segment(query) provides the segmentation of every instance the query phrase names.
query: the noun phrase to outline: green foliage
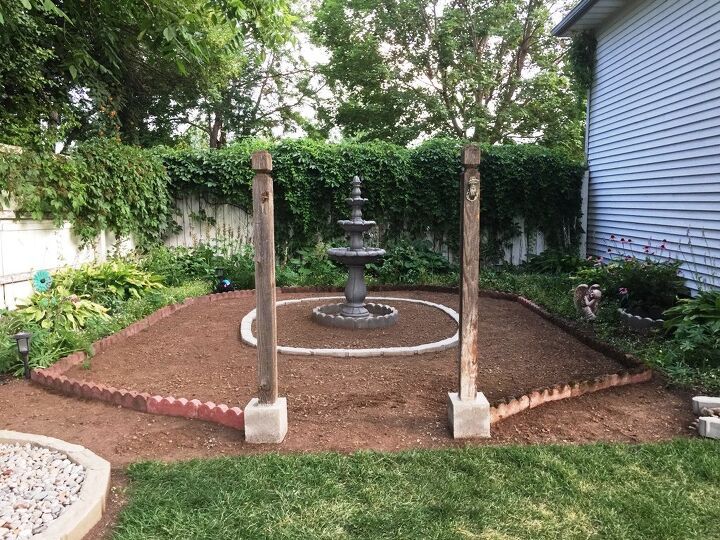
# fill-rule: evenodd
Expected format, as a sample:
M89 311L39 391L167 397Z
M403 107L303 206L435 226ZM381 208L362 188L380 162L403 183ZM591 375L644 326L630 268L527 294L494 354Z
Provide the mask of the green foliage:
M68 268L55 274L55 283L74 294L85 295L94 301L114 311L119 304L132 298L140 298L152 290L163 288L158 278L142 270L132 262L118 259L102 263L87 264L77 268Z
M276 278L279 286L343 286L347 279L347 270L329 259L327 253L328 245L321 242L310 248L299 249L285 264L278 267L276 271Z
M369 265L368 270L371 275L377 276L378 281L382 283L393 284L424 283L443 281L457 281L457 266L452 264L444 257L433 250L431 244L426 241L415 241L399 240L388 245L385 256L380 263Z
M177 285L190 280L202 281L210 285L214 285L218 277L218 271L221 270L224 277L231 280L235 287L239 289L250 289L254 287L254 266L252 246L248 245L238 246L229 246L218 242L211 244L199 244L191 248L182 247L172 248L165 246L155 246L143 255L140 263L144 269L162 278L163 282L169 285Z
M348 215L346 199L352 175L359 174L364 178L364 191L370 202L364 210L366 215L379 222L381 243L404 237L423 239L429 235L457 252L459 237L459 215L457 197L461 141L448 139L432 139L415 148L408 149L383 142L330 144L306 139L286 140L274 144L256 140L248 140L219 151L175 151L164 154L164 159L175 195L193 193L211 201L232 203L250 212L252 172L248 166L251 152L264 147L272 152L275 196L276 239L279 250L292 252L322 240L329 242L342 233L335 221ZM518 232L517 219L523 218L527 228L543 232L549 247L567 248L577 245L580 229L580 191L584 166L563 153L532 145L485 146L481 167L482 189L481 225L487 236L483 243L484 259L491 262L501 259L504 245Z
M26 300L18 302L16 310L7 315L16 321L16 326L18 330L32 325L36 325L45 330L54 331L77 331L84 328L90 319L95 318L108 321L107 308L90 300L86 297L73 294L63 286L57 285L45 292L36 292Z
M642 259L628 257L618 260L613 260L606 264L599 264L590 268L577 271L576 280L589 285L597 283L607 295L620 294L623 298L623 304L632 314L655 318L660 318L665 310L675 305L679 297L689 295L684 280L679 273L681 261Z
M552 249L548 249L539 254L530 256L521 266L522 270L529 273L556 274L568 274L573 273L581 269L591 267L593 262L589 260L581 258L575 253L569 253L562 250Z
M683 362L692 367L705 368L709 367L720 368L720 291L706 291L691 299L681 300L679 304L665 312L665 326L672 334L672 338L677 346L669 352L670 357Z
M577 315L572 296L572 283L570 278L565 275L535 274L529 273L519 273L489 269L481 269L479 283L481 289L507 292L520 295L532 300L551 312L569 319L576 319Z
M188 297L206 294L211 291L208 284L200 282L188 282L181 286L168 288L153 288L140 298L132 297L128 300L118 304L111 317L106 316L104 307L95 304L88 309L88 301L84 299L83 318L83 327L74 327L65 319L62 309L68 309L66 303L74 303L69 299L57 299L59 315L48 311L49 318L59 322L46 329L42 325L43 318L40 322L34 320L37 308L25 313L23 309L4 313L0 319L0 373L22 374L22 365L17 354L16 344L11 335L22 329L32 334L29 359L31 367L48 367L61 358L73 352L81 350L91 353L91 344L97 340L120 330L166 305L180 302ZM45 298L59 294L60 288L55 288L47 293L36 293L32 298Z
M175 118L196 107L203 99L228 82L232 65L243 62L243 44L249 38L270 48L289 39L293 17L285 0L265 0L261 2L186 0L123 0L95 0L90 3L79 0L1 0L0 5L0 142L51 147L56 141L81 140L103 131L120 134L126 142L151 144L170 138Z
M566 49L564 42L550 36L552 2L545 0L495 0L491 2L444 2L441 8L436 0L387 0L381 3L362 0L323 0L318 6L312 26L312 39L330 52L328 62L319 67L336 99L325 113L334 126L339 126L345 135L364 140L380 139L406 144L424 136L445 135L491 143L511 143L519 136L572 149L579 156L582 150L582 119L584 111L573 94L562 58Z
M586 92L591 88L594 77L595 55L597 44L597 40L593 32L589 31L577 32L573 35L570 48L568 53L570 65L574 75L575 82L582 92Z
M312 453L270 453L169 463L157 462L134 463L127 469L131 481L127 505L122 508L114 534L115 540L215 539L219 540L259 538L334 540L426 539L447 540L491 538L544 540L601 538L618 540L693 539L716 539L720 505L698 503L720 498L720 454L716 440L680 439L669 443L643 444L487 445L476 447L398 452ZM232 519L227 508L232 508L241 518ZM267 486L282 486L282 493Z
M86 242L94 240L100 231L109 230L119 237L132 234L140 244L158 241L168 229L171 218L171 203L167 186L167 176L160 160L139 148L123 145L112 139L94 139L78 145L69 156L60 156L47 152L26 151L21 154L0 154L0 188L12 197L17 214L35 219L51 218L59 225L66 221L71 222L77 235Z

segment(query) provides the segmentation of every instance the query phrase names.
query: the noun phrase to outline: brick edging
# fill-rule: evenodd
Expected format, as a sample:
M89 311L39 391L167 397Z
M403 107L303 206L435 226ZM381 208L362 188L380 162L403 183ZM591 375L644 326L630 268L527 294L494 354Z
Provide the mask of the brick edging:
M66 356L48 368L34 369L31 373L31 380L37 384L71 396L99 400L122 407L152 414L193 418L239 429L244 429L244 415L242 409L212 402L148 394L64 376L69 369L84 362L88 356L83 350ZM566 320L550 313L530 300L516 294L482 290L480 296L517 302L571 335L587 346L619 362L629 369L616 373L603 375L592 379L559 384L534 390L518 397L505 398L491 404L491 422L496 422L525 410L550 402L574 397L617 386L621 386L649 381L654 374L637 357L623 352L586 334ZM197 303L205 303L254 295L255 291L251 289L187 298L181 303L166 306L120 331L97 341L92 345L93 355L106 350L114 344L135 335L180 310ZM449 293L457 293L458 288L450 286L408 285L382 285L369 288L373 291L414 291ZM278 287L281 293L308 293L339 292L344 289L338 287Z
M48 368L34 369L31 373L31 380L40 385L71 396L102 401L121 407L152 414L193 418L237 429L244 429L244 414L242 408L207 401L156 395L135 391L68 377L64 375L69 369L82 363L88 358L86 352L80 351L66 356ZM134 335L176 312L196 303L207 303L224 299L250 296L254 294L254 290L243 290L188 298L181 303L168 305L116 333L96 341L92 346L93 354L106 350L116 343Z

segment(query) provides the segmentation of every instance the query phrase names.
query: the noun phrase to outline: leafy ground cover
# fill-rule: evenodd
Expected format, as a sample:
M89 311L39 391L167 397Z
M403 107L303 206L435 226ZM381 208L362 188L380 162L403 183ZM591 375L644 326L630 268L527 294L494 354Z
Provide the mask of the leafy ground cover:
M121 513L115 535L115 540L284 538L343 539L423 538L444 539L490 538L633 538L716 538L720 506L711 503L720 496L720 454L715 441L679 440L663 444L621 445L494 447L390 453L263 455L168 464L146 462L130 466L130 503Z

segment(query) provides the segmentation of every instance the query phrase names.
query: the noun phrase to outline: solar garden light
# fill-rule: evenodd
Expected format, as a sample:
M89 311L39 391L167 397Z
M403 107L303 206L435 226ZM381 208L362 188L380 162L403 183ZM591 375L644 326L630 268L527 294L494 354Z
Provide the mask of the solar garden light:
M12 336L16 342L18 351L22 359L24 368L24 376L26 379L30 379L29 352L31 334L27 332L20 332Z

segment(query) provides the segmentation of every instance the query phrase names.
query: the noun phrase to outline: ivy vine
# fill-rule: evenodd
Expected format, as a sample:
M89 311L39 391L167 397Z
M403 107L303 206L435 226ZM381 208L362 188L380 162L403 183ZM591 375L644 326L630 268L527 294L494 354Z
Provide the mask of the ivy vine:
M589 31L583 31L573 35L570 47L568 52L570 65L575 77L576 84L583 93L587 92L593 84L596 53L597 41L593 32Z
M383 142L332 144L309 139L287 140L276 143L248 139L223 150L193 151L172 151L163 156L171 181L171 192L176 198L191 193L210 201L234 204L250 212L252 173L249 167L250 154L261 147L272 152L275 186L276 240L279 249L293 250L323 240L338 239L343 233L334 222L348 216L346 201L351 177L357 173L364 177L364 192L370 202L364 209L365 215L379 222L382 243L401 237L437 239L457 252L459 241L458 185L462 140L436 138L410 149ZM517 233L519 217L524 219L526 229L543 232L548 246L567 249L577 246L580 232L580 194L584 166L560 152L533 145L485 146L481 165L482 191L481 225L485 232L483 254L486 261L500 261L505 247Z
M67 221L72 223L74 231L84 243L92 242L102 230L109 230L119 237L132 235L139 244L158 242L171 225L172 203L168 189L169 180L161 160L156 156L139 148L123 145L113 139L94 139L80 144L68 155L58 155L47 152L24 151L20 154L0 154L0 189L3 193L3 204L12 206L19 217L53 220L58 226Z

